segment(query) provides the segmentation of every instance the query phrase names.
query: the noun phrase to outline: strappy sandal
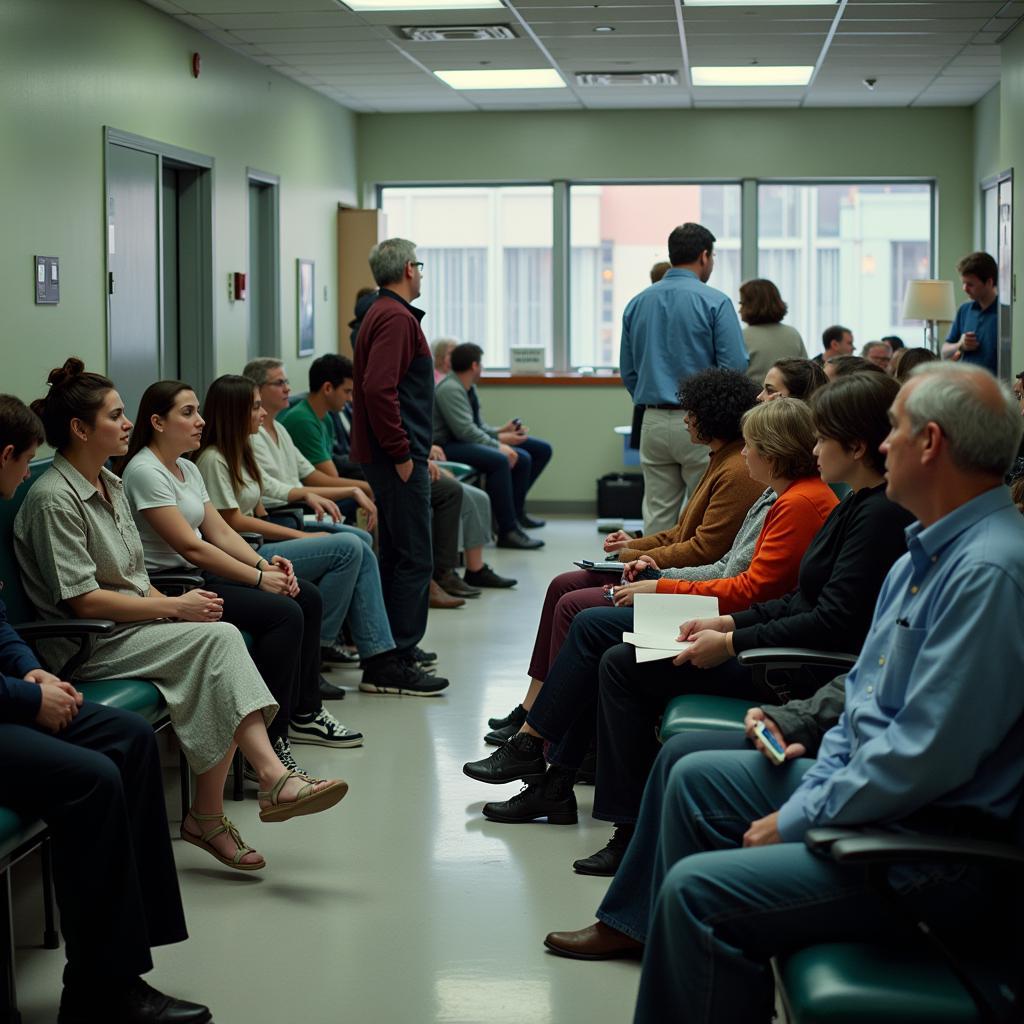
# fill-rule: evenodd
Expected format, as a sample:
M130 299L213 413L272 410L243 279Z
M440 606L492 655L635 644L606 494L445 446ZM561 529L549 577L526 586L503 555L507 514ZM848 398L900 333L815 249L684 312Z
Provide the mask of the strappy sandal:
M242 862L247 853L259 853L245 843L235 825L223 814L200 814L193 809L189 811L187 817L191 817L198 825L205 821L218 823L201 834L190 833L186 828L183 820L180 830L181 839L209 853L222 864L227 867L243 871L254 871L263 869L266 865L266 859L254 862ZM232 858L225 856L212 844L212 840L225 833L230 835L236 846L236 850Z
M258 791L259 802L268 801L268 805L260 808L259 817L264 822L286 821L295 816L312 814L327 810L335 805L347 794L348 784L341 780L333 780L325 787L319 790L315 788L322 780L310 779L294 771L286 771L280 777L270 791ZM299 791L296 799L285 802L279 802L280 793L288 781L294 776L308 782Z

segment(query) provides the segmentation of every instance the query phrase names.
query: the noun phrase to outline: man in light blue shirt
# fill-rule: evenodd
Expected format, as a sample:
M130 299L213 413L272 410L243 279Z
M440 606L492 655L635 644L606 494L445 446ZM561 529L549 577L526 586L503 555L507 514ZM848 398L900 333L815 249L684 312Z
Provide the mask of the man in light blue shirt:
M708 464L708 449L692 442L683 422L685 412L678 403L680 381L711 366L746 371L748 360L738 316L729 297L706 284L714 268L714 235L700 224L687 223L675 228L667 239L671 267L660 280L630 300L623 315L619 364L622 380L643 417L640 450L645 489L643 505L644 531L649 534L672 528L677 520L683 503L696 487Z
M689 755L675 765L667 785L636 1021L768 1021L772 1006L771 955L811 944L882 937L896 927L893 911L860 869L846 868L810 852L802 842L808 829L823 826L869 827L992 838L1008 835L1024 778L1024 750L1019 733L1024 707L1020 676L1024 643L1018 620L1024 603L1024 523L1001 480L1020 443L1022 423L1016 401L985 370L967 365L930 363L919 368L899 393L890 413L893 428L885 442L888 494L919 520L907 529L908 550L887 575L861 655L847 676L845 714L824 737L816 761L788 761L778 769L757 752L716 751ZM903 869L892 877L910 914L925 907L932 928L975 926L999 900L999 875L955 868Z

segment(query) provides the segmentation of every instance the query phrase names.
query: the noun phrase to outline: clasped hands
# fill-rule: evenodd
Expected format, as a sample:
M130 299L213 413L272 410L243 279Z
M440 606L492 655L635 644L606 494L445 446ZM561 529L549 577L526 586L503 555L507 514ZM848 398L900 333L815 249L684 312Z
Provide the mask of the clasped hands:
M40 705L35 720L38 725L55 734L68 726L77 714L83 702L83 695L73 687L71 683L63 681L51 673L39 668L25 674L24 680L39 685L41 692Z

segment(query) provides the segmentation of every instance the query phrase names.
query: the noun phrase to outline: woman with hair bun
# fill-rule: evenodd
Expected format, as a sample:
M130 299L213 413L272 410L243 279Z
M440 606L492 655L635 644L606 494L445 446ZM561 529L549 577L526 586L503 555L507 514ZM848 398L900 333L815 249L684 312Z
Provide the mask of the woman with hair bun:
M263 857L246 844L223 812L223 786L237 744L259 777L260 820L271 822L325 810L341 801L349 786L341 780L311 780L285 768L276 755L265 728L279 710L253 663L237 628L221 621L224 601L212 592L200 589L168 598L152 586L145 569L144 552L121 481L104 466L109 459L125 456L132 426L111 380L85 370L81 360L71 358L49 374L49 393L31 405L44 424L47 442L57 451L51 466L28 492L14 523L14 545L25 589L42 619L56 622L68 617L114 620L118 625L111 635L98 637L76 676L83 680L136 677L151 680L163 695L183 751L198 779L194 804L181 829L191 820L190 838L230 868L254 871L266 866ZM56 638L39 641L41 652L54 667L64 664L74 651L74 641Z

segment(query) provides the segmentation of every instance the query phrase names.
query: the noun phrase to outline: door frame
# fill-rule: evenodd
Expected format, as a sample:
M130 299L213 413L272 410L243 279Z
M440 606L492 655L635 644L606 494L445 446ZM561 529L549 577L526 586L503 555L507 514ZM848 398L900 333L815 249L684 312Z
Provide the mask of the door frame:
M214 233L213 225L214 157L108 126L104 126L104 198L105 282L109 282L110 256L106 225L109 221L107 206L108 187L107 174L109 148L114 145L137 150L153 155L157 158L156 181L158 191L162 186L164 166L197 171L195 194L179 203L179 218L189 217L192 227L191 236L196 243L179 286L179 293L189 291L192 296L193 315L189 317L188 327L195 340L198 379L190 382L203 394L214 378L216 371L214 320ZM159 275L158 320L159 348L161 359L165 350L164 325L165 302L163 245L164 231L162 201L158 206L158 257ZM109 284L106 288L106 331L108 369L111 355L110 321L111 322Z
M250 167L246 167L246 192L247 202L251 201L250 186L254 184L270 188L271 219L270 232L270 274L273 284L266 301L266 316L271 322L272 356L282 359L281 312L280 238L280 176ZM250 250L248 232L249 219L247 216L247 254ZM250 318L255 313L251 305L249 309Z

